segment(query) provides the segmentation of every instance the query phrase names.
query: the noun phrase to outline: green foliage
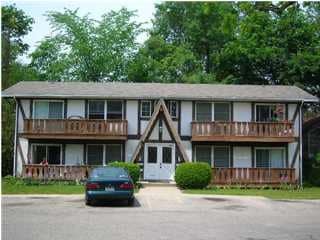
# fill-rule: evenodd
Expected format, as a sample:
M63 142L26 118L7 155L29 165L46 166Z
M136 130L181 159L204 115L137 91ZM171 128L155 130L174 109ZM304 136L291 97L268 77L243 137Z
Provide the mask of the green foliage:
M212 171L210 166L206 163L183 163L178 166L176 170L175 176L175 180L177 184L180 188L187 189L201 189L207 187L210 182L212 175Z
M43 79L50 80L60 81L64 80L69 81L119 81L127 79L127 68L138 48L138 44L136 38L143 30L140 24L133 20L136 15L135 12L123 8L118 11L111 11L103 15L100 21L96 21L86 16L80 17L77 10L73 11L67 9L63 12L49 12L47 16L50 23L53 29L54 35L45 38L31 55L31 66L39 70Z
M126 169L131 177L135 185L139 179L140 175L140 168L138 164L125 162L113 162L107 165L109 166L116 167L120 167Z

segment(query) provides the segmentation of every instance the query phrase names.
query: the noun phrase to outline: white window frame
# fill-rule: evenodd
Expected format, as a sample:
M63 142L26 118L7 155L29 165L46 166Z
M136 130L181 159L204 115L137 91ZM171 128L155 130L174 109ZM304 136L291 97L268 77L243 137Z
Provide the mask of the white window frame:
M255 147L254 150L254 167L257 168L257 163L256 165L257 159L257 151L258 149L267 150L282 150L283 152L283 165L284 167L282 168L286 168L286 160L287 156L286 149L285 147ZM270 163L270 169L274 169L273 168Z
M257 122L257 106L276 106L280 104L281 105L283 105L284 112L283 117L283 119L278 121L279 122L284 121L286 117L285 114L286 110L287 112L286 107L287 106L283 103L255 103L254 110L254 121Z
M227 147L229 151L229 167L224 167L226 168L230 168L231 162L231 150L229 145L196 145L194 149L195 153L194 154L195 162L199 162L197 161L197 157L196 150L197 152L197 147L200 146L210 147L211 151L211 159L210 163L211 161L211 166L209 167L213 168L215 167L214 164L215 160L214 162L214 148L217 147ZM223 167L218 167L221 168Z
M46 158L48 154L48 146L59 146L60 148L60 164L58 165L62 165L62 161L63 153L62 144L55 144L47 143L49 144L43 143L32 143L31 146L31 155L32 163L34 163L34 155L33 150L34 146L46 146ZM47 160L48 162L48 159Z
M105 159L105 144L101 144L97 143L98 144L86 144L86 160L85 158L86 162L86 165L90 165L88 163L88 147L91 146L103 146L103 153L102 166L106 166L105 161L106 157Z
M65 107L64 100L48 99L35 99L34 101L33 99L32 108L33 106L32 113L32 118L35 119L35 106L36 102L61 102L62 104L62 118L45 118L48 119L64 119L65 115L64 117Z
M212 105L212 121L216 121L215 118L215 104L218 103L228 104L229 106L229 120L227 121L232 121L231 116L232 115L231 112L232 111L231 107L231 103L229 102L213 102Z
M200 102L200 104L202 103L206 103L211 104L211 121L213 121L214 110L212 102L204 101L197 101L199 102L195 102L195 121L201 121L197 119L197 110L198 106L197 106Z
M143 118L150 118L152 114L152 101L150 100L142 100L140 106L140 117ZM142 107L144 102L148 102L150 105L150 107L149 116L143 116L142 113Z

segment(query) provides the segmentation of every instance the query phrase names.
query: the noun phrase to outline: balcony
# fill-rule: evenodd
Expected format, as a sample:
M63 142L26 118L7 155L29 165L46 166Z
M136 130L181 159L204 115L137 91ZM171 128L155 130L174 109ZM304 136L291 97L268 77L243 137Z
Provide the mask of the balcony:
M21 136L31 139L90 139L113 140L127 140L127 120L105 120L71 119L25 119L24 122L24 129Z
M295 140L294 133L293 122L192 122L192 141L222 141L245 142L292 142Z

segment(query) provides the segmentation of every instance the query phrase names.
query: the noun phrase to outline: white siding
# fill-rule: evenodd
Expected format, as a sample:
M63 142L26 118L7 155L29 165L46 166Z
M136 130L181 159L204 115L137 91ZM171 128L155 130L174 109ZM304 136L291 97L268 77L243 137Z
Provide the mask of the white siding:
M20 145L22 150L23 158L20 154L20 152L17 147L17 154L16 169L17 169L16 173L18 176L21 175L22 171L23 159L24 158L27 164L28 158L28 140L24 138L19 138L20 142Z
M186 153L190 162L192 161L192 145L190 141L182 141L182 145L184 146Z
M127 115L126 118L128 121L128 134L131 135L135 135L137 134L138 118L138 101L129 100L128 102L127 100L126 115Z
M67 105L67 117L74 116L78 116L85 117L85 101L83 100L68 100Z
M171 139L169 131L165 122L164 120L162 126L163 126L162 135L162 139L165 140L174 140L172 139ZM175 128L178 133L178 123L177 121L173 121L174 128Z
M79 165L84 163L83 159L83 155L84 147L82 144L66 144L65 151L65 164L68 165Z
M181 104L181 135L185 136L189 136L191 135L191 131L192 113L192 102L190 101L182 101Z
M294 114L296 110L297 106L297 104L288 104L288 117L290 121L293 120ZM299 136L299 111L298 114L296 118L296 121L294 123L294 128L295 136Z
M127 162L131 161L132 156L139 142L139 140L128 140L126 143L125 160Z
M21 106L23 109L27 119L30 118L30 100L21 100L20 103L21 101ZM21 111L19 107L18 109L19 114L18 125L18 132L22 132L23 130L23 124L24 126L23 120L23 116Z
M238 167L242 168L251 167L252 163L250 162L252 161L251 154L251 147L233 147L233 167L237 168Z
M239 121L250 122L251 120L251 103L243 102L234 102L233 105L233 120L235 121Z
M289 167L291 167L292 162L293 164L294 159L293 159L296 148L298 144L297 142L292 142L294 143L289 143L288 146L288 159ZM294 164L295 171L295 175L298 180L299 172L299 152L300 148L298 151L298 153L296 159L295 166Z
M155 124L153 129L150 130L152 131L150 136L149 139L152 140L159 140L159 122L158 120ZM143 135L143 132L142 133Z
M147 120L141 120L140 124L141 124L140 128L141 134L141 136L144 132L149 121Z

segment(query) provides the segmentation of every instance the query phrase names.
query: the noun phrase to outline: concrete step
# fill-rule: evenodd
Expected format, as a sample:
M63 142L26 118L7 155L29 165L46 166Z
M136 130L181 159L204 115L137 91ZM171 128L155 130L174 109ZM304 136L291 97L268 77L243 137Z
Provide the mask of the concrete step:
M141 181L137 182L139 183L144 187L151 186L166 187L170 186L172 187L176 187L176 183L173 181Z

